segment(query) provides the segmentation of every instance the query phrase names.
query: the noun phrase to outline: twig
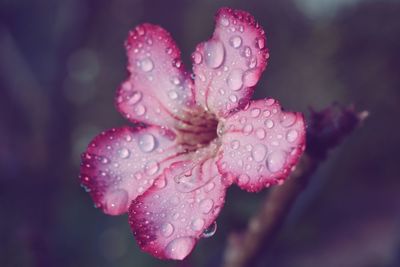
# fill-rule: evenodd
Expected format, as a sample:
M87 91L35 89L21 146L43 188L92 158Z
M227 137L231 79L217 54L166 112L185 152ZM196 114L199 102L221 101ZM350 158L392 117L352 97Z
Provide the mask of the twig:
M266 246L272 242L282 226L285 219L293 204L299 195L307 185L310 179L317 168L320 162L324 160L329 150L337 145L360 124L369 115L366 111L358 113L355 112L353 107L343 108L333 104L332 106L320 112L311 111L311 116L307 133L307 148L305 153L300 160L295 170L285 184L279 187L273 187L263 202L259 212L253 217L249 221L247 228L243 233L232 233L228 238L228 243L225 251L223 267L235 267L254 266L261 253L265 251Z

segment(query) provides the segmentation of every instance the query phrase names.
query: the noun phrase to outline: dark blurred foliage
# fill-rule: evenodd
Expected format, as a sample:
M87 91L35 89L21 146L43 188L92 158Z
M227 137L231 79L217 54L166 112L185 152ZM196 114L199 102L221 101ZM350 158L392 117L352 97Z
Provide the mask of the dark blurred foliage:
M371 112L363 127L359 129L328 157L292 211L283 232L260 261L259 266L298 267L321 266L400 267L400 140L400 1L378 0L307 0L257 1L195 0L191 1L99 0L0 0L0 262L1 266L219 266L228 232L242 228L268 191L249 195L235 187L229 189L227 203L218 220L218 231L212 238L201 240L194 252L185 262L159 261L140 251L130 232L126 216L111 217L94 208L89 195L78 185L79 155L91 139L103 129L127 124L114 108L114 91L126 76L124 42L129 29L142 22L157 23L170 31L181 48L186 65L190 66L190 55L196 44L209 38L213 30L213 15L220 6L229 6L246 10L253 14L265 29L271 54L269 65L256 91L256 98L269 96L279 99L286 109L308 112L310 105L318 110L335 101L346 105L352 103L359 109L365 109Z

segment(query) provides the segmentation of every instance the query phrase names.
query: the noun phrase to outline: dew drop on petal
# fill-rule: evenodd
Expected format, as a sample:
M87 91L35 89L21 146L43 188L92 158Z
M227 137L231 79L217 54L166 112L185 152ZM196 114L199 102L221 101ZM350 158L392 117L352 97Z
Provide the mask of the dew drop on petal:
M265 46L265 39L263 38L256 38L256 47L260 49L263 49Z
M237 91L238 90L242 88L243 84L243 71L240 69L235 69L231 71L227 78L227 83L230 89Z
M151 134L145 133L147 134L143 134L139 139L139 147L141 151L146 152L150 152L154 150L156 146L156 141L155 137Z
M295 123L297 119L295 114L291 113L287 113L283 115L282 114L281 121L282 126L286 127L290 127L291 126Z
M149 161L145 166L145 170L148 175L154 175L159 169L159 165L157 161L151 160L153 161Z
M223 45L220 41L216 40L209 40L205 45L204 52L205 50L205 61L207 65L211 68L217 68L221 66L224 60L225 54L225 50Z
M237 101L237 98L235 94L234 96L233 94L229 96L230 101L234 103L238 102Z
M241 46L242 42L242 40L240 36L236 35L234 36L233 36L229 39L229 43L232 47L237 49L238 48Z
M136 106L135 109L135 113L139 116L141 116L145 114L146 112L146 108L142 105L140 104Z
M162 236L167 237L171 236L173 234L174 230L174 228L172 224L167 222L168 223L165 223L161 226L160 231Z
M217 227L217 223L214 221L210 226L203 231L202 236L202 237L207 238L211 237L216 233Z
M255 70L248 70L244 73L243 78L243 82L246 87L251 87L256 85L258 81L258 76L259 76Z
M204 199L200 202L199 206L200 204L200 210L205 214L209 213L213 207L214 203L213 200L209 199Z
M221 25L226 27L229 26L230 22L229 24L229 19L225 17L223 17L220 19L220 23Z
M118 150L118 154L120 158L125 159L129 157L130 155L130 150L129 150L126 148L122 148Z
M253 109L252 109L250 113L253 118L257 118L260 114L261 113L260 109L256 108L255 108Z
M272 120L268 119L264 122L266 127L270 129L274 127L274 122Z
M197 231L201 230L203 228L204 224L205 223L203 219L199 218L192 220L191 226L192 230Z
M281 170L285 163L285 156L284 152L279 151L275 151L268 155L266 164L268 168L271 172L277 172L280 170Z
M263 140L265 138L266 134L265 130L262 128L258 128L260 129L257 129L255 133L257 137L261 140Z
M298 132L295 130L293 129L289 131L288 132L286 136L286 138L288 142L293 142L297 139L298 135Z
M252 54L250 47L246 46L245 46L241 48L240 54L244 57L249 58Z
M178 98L178 95L176 91L174 90L170 90L168 93L168 97L172 100L174 100Z
M244 174L242 174L238 177L239 181L239 184L244 185L248 183L250 179L248 175Z
M166 245L165 253L167 257L173 259L177 260L181 260L183 259L190 253L194 246L196 242L194 238L190 237L182 237L175 239L168 243L167 247Z
M239 148L240 144L241 143L237 140L233 140L231 143L231 148L236 150L237 149Z
M134 91L128 101L128 104L133 105L134 105L139 102L142 98L142 93L139 91Z
M200 64L202 61L202 55L198 52L197 51L193 53L192 56L193 62L196 64Z
M152 70L154 68L154 64L152 60L150 58L146 58L142 60L141 60L140 64L141 68L144 72L148 72Z
M246 135L249 135L253 130L253 126L250 124L246 124L248 125L245 125L243 129L243 133Z
M160 177L162 178L157 179L154 184L158 189L160 189L165 188L166 184L166 179L164 177Z
M262 145L263 144L258 144L252 151L252 156L256 162L260 162L263 161L267 153L267 149L266 146Z

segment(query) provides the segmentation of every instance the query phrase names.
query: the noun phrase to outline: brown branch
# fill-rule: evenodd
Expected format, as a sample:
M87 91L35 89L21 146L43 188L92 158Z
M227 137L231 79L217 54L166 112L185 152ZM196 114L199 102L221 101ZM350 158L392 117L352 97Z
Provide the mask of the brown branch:
M307 185L310 179L320 163L326 157L327 151L336 146L364 120L368 116L367 112L356 113L353 107L344 108L334 105L320 112L312 111L307 136L307 141L308 145L305 153L300 160L295 170L285 184L279 187L273 187L263 202L259 212L253 217L249 221L247 228L243 233L232 233L228 238L228 243L225 251L223 267L235 267L254 266L261 253L264 252L266 247L271 244L281 228L294 202Z

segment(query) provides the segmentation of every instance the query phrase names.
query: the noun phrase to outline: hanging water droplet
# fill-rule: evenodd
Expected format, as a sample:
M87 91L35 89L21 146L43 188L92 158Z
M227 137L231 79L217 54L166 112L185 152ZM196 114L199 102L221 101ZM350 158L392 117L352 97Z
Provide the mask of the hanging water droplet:
M263 161L267 153L267 149L266 146L262 145L263 144L259 144L253 149L252 154L252 156L256 162L260 162Z
M128 104L133 105L137 103L141 100L142 96L142 93L139 91L134 91L130 97L129 96Z
M141 68L144 72L148 72L152 70L154 68L154 64L152 60L149 58L144 58L140 63Z
M213 207L214 203L213 200L209 199L204 199L200 202L199 206L200 204L200 210L205 214L209 213Z
M157 161L151 160L153 161L150 161L146 164L145 169L146 173L149 175L154 175L159 169L159 165Z
M205 45L204 51L206 64L211 68L217 68L221 66L224 60L225 54L225 50L223 45L220 41L216 40L209 40Z
M123 159L125 159L129 157L130 155L130 151L126 148L122 148L118 150L119 157Z
M105 198L106 200L106 206L107 214L114 215L118 215L126 211L128 202L128 193L126 190L122 189L118 189L108 193L107 194Z
M160 231L162 236L167 237L171 236L173 234L174 230L174 228L172 224L168 222L166 223L165 223L161 226Z
M274 122L272 120L268 119L264 122L264 123L266 127L270 129L274 127Z
M210 226L203 231L202 236L203 238L207 238L211 237L216 233L217 227L217 223L214 221Z
M230 89L237 91L238 90L242 88L243 84L243 71L240 69L235 69L231 71L227 78L227 83Z
M281 170L285 163L285 156L284 152L280 151L275 151L268 155L266 164L268 168L271 172L277 172L280 170Z
M168 258L177 260L181 260L183 259L190 253L194 246L196 242L194 238L190 237L180 237L169 242L165 249L165 253L167 257Z
M229 43L232 47L237 49L238 48L241 46L242 42L242 40L240 36L236 35L234 36L233 36L229 39Z
M205 223L203 219L199 218L192 220L191 226L192 230L197 231L201 230L203 228L204 224Z
M298 135L298 132L297 131L293 129L293 130L288 131L287 135L286 136L287 141L289 142L293 142L297 139Z
M196 51L196 53L195 51L192 55L193 62L196 64L200 64L202 61L202 57L201 53L200 53Z

